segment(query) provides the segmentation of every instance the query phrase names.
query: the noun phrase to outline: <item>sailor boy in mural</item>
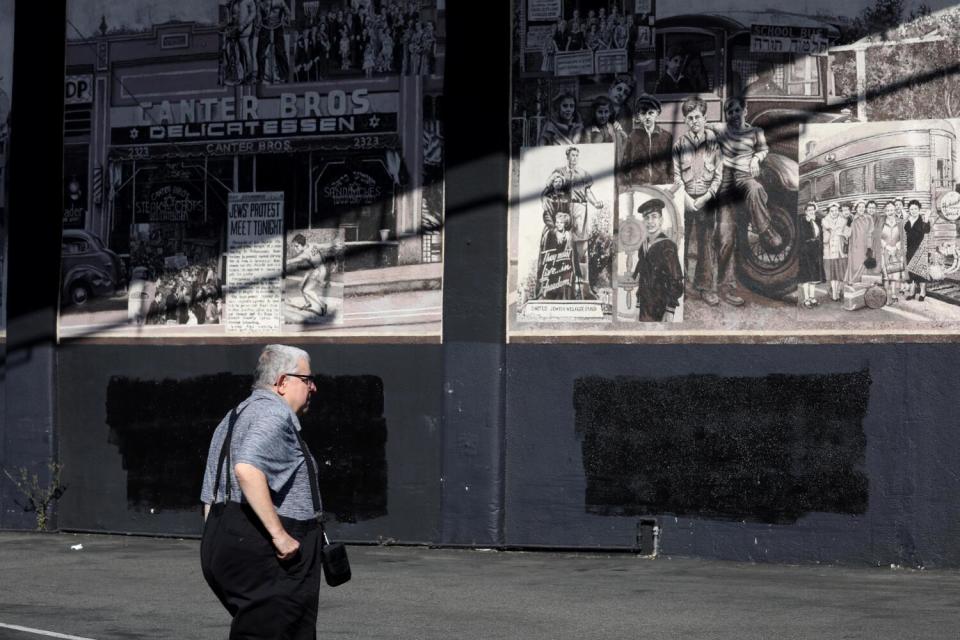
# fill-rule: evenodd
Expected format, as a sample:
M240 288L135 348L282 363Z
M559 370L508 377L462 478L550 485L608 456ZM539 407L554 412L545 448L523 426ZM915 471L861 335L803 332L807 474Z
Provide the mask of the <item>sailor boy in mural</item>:
M520 171L521 207L518 260L520 271L518 298L519 319L525 321L558 322L608 321L612 313L611 269L612 227L612 206L614 199L614 178L612 170L615 144L580 145L539 147L525 150Z
M683 321L684 273L681 258L685 246L683 228L683 195L661 187L640 186L620 193L618 200L618 226L616 268L616 322L669 323Z

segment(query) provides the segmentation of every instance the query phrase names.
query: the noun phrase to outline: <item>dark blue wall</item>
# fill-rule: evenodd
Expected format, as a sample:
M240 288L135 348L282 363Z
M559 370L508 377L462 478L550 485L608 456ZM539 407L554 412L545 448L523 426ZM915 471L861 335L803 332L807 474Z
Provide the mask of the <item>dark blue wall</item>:
M954 471L960 463L960 440L954 401L956 378L952 371L960 350L955 345L763 346L599 346L513 345L508 349L506 542L517 545L600 546L634 547L640 516L595 515L587 512L582 437L575 431L574 383L583 376L667 378L692 372L760 378L769 374L823 374L868 371L871 379L867 409L863 422L866 445L864 467L870 489L865 514L808 513L792 524L768 524L728 518L677 517L660 513L662 552L754 561L892 563L914 566L957 566L960 562L960 507L954 498L960 490L960 477ZM830 456L836 452L825 446L819 455ZM693 409L677 406L678 413Z
M508 50L490 51L489 42L507 42L510 2L458 7L448 15L449 38L448 111L457 115L477 107L478 92L489 118L451 117L447 137L447 205L443 345L307 344L317 372L358 383L365 393L364 417L384 422L385 512L336 522L334 534L347 539L499 546L637 547L639 519L653 516L662 528L662 552L739 560L960 566L960 473L960 432L957 428L954 370L960 348L950 344L775 346L505 344L508 79ZM834 513L809 511L778 525L752 515L708 514L710 505L696 504L681 517L666 512L620 515L588 508L583 434L577 431L576 382L587 377L615 381L618 376L663 379L700 374L759 378L775 374L820 375L869 373L869 393L862 421L862 459L843 450L867 481L867 504ZM200 508L151 508L147 492L131 503L129 470L108 416L124 381L147 384L178 380L187 390L213 374L250 375L259 346L251 343L194 345L104 344L52 344L58 256L56 217L18 216L17 211L57 211L60 190L37 189L26 178L11 192L10 343L0 463L41 468L54 456L64 463L67 489L59 508L61 528L178 534L197 533ZM36 175L59 175L59 101L62 92L56 63L47 73L31 73L33 86L15 86L14 96L34 94L30 116L51 139L32 134L33 145L18 152L15 137L11 167L29 166ZM28 47L49 48L52 37L19 47L27 24L51 24L27 4L18 15L17 69L47 58ZM8 483L0 491L0 527L32 528L34 518L15 509ZM772 443L744 441L747 458ZM171 449L160 437L155 454L162 459ZM827 441L817 451L826 458L838 454ZM239 391L232 388L210 402L223 403ZM178 382L170 382L170 403L176 403ZM369 394L372 378L383 395ZM136 397L122 405L135 408Z

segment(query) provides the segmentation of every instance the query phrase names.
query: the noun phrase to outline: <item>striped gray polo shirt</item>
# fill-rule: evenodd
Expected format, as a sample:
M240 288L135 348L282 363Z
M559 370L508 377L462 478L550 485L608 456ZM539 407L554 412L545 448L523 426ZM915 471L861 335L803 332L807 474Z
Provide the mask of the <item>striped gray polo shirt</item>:
M265 474L274 505L279 515L300 520L309 520L315 518L313 507L308 473L296 434L301 428L298 418L284 400L270 390L255 389L249 397L237 406L238 417L234 426L230 451L233 466L241 462L254 466ZM229 412L214 431L208 455L200 501L206 504L213 503L213 488L221 449L227 433L230 416ZM231 502L245 502L235 474L231 468ZM224 502L227 465L225 460L217 495L217 502Z

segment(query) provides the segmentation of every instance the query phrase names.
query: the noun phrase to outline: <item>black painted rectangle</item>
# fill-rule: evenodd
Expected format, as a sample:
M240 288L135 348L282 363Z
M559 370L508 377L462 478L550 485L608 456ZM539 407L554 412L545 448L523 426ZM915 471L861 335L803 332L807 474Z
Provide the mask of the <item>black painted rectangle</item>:
M762 377L724 377L713 375L692 375L656 379L629 377L584 377L574 383L575 428L581 440L586 481L586 511L606 515L667 514L790 524L808 512L863 514L868 503L868 481L864 471L866 439L863 427L871 382L869 371L819 375L770 375Z
M135 509L192 510L198 508L204 467L212 433L225 414L248 395L253 377L222 373L179 380L146 380L115 376L110 379L107 391L107 422L110 427L109 442L118 448L127 474L127 505ZM317 387L308 412L300 417L304 438L318 463L320 485L326 511L341 522L354 522L387 514L387 468L385 448L387 437L382 381L377 376L319 376L315 377Z

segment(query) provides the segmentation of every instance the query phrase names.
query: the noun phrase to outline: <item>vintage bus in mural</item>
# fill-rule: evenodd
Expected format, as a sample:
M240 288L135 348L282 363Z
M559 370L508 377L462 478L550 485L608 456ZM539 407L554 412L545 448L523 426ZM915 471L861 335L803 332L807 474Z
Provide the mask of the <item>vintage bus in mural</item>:
M861 124L831 135L824 140L807 140L801 165L801 177L797 202L801 209L807 203L813 201L823 210L833 203L847 203L861 199L875 200L880 204L896 198L920 201L922 210L931 210L943 193L955 189L954 169L957 134L949 121L906 122L902 128L894 123Z

